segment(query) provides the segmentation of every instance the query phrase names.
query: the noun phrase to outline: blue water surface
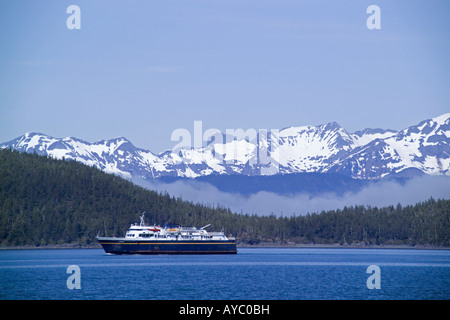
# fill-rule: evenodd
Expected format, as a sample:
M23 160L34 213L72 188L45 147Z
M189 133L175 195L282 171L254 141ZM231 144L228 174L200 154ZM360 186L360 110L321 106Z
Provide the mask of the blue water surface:
M237 255L106 255L102 249L50 249L28 250L0 250L0 300L76 299L80 300L103 299L214 300L263 300L356 299L421 300L450 299L450 250L366 249L283 248L240 248ZM366 272L370 265L379 266L380 289L368 289L367 279L373 275ZM79 266L79 288L69 289L67 282L73 272L67 272L70 265Z

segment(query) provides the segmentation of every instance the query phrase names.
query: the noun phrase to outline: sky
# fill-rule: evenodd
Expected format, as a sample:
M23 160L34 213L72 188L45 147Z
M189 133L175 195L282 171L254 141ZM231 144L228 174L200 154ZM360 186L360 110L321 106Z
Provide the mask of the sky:
M194 121L202 121L204 129L281 129L289 126L316 125L335 121L351 132L368 128L402 129L450 111L450 2L446 0L389 1L283 0L133 0L127 1L105 0L0 0L0 142L9 141L27 132L39 132L55 137L73 136L90 142L126 136L135 146L158 153L171 148L178 142L171 141L171 133L180 127L193 131ZM373 3L380 7L381 29L367 29L366 21L371 15L365 11ZM79 5L81 29L69 29L66 24L71 15L66 9L72 4Z

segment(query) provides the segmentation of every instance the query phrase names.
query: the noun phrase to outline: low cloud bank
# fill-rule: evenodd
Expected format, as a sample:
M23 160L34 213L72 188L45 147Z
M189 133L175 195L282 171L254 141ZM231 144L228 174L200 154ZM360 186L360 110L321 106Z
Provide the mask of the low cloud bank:
M327 210L341 209L346 206L367 205L381 207L392 205L412 205L427 200L431 197L438 199L450 199L450 177L440 176L421 176L412 179L403 184L392 181L380 182L369 186L357 192L349 192L340 197L333 193L325 193L318 196L311 196L307 194L300 194L288 196L262 191L247 197L236 194L223 192L212 185L204 182L193 181L178 181L171 183L164 183L156 181L133 178L133 182L148 189L160 192L166 192L172 196L178 197L196 203L201 203L212 206L218 205L229 208L236 213L248 213L248 214L285 216L300 215Z

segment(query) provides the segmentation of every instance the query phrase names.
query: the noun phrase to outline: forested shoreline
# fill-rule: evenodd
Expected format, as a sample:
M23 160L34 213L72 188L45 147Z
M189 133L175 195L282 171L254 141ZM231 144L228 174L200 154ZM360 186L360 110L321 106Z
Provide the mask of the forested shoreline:
M0 149L0 247L85 246L96 245L95 235L123 236L130 224L138 221L142 212L146 211L146 222L152 224L176 223L186 226L201 226L212 224L211 228L215 230L223 229L237 238L239 245L264 245L291 246L311 245L368 246L423 246L450 247L450 200L431 199L409 206L400 205L381 207L355 206L298 216L282 217L237 213L218 205L196 204L162 193L147 190L121 178L73 161L57 160L42 156Z

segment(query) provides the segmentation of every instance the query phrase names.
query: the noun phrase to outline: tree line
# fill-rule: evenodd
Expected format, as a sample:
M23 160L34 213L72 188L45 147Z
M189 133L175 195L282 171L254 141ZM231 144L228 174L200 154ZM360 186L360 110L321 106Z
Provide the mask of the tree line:
M224 231L235 236L240 244L274 243L281 244L321 244L412 245L450 246L450 200L429 200L409 206L389 206L385 207L353 206L341 209L290 217L262 216L255 214L233 213L229 208L185 201L179 198L145 189L115 175L107 174L96 168L87 166L74 161L56 160L48 157L8 150L0 150L0 245L7 246L72 244L87 245L96 243L95 236L123 236L131 223L139 222L139 217L144 210L147 223L161 225L167 222L200 227L212 223L211 229Z

